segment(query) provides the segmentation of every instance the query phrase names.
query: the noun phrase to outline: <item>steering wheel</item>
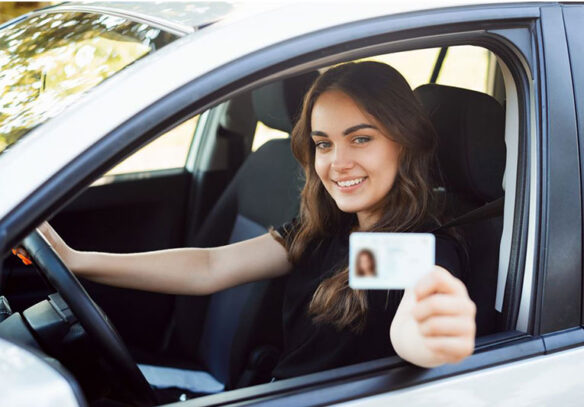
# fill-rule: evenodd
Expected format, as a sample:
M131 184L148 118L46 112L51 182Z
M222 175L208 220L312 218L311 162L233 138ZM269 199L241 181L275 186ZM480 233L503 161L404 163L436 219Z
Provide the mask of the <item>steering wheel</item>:
M136 404L140 406L151 406L156 404L156 397L154 392L139 369L119 335L104 313L91 298L74 274L67 267L39 231L36 229L22 241L22 245L45 277L58 292L68 305L88 335L92 338L101 354L119 376Z

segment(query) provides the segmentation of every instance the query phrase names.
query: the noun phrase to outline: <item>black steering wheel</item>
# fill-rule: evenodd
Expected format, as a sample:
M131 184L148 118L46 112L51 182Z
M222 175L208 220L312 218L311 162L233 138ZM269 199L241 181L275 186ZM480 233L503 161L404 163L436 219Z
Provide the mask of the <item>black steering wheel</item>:
M68 305L88 335L93 339L101 354L119 376L132 398L132 402L140 406L151 406L156 404L156 395L142 374L116 330L105 314L91 298L75 276L61 260L50 244L45 239L39 231L35 229L32 233L23 240L22 245L45 277L58 292Z

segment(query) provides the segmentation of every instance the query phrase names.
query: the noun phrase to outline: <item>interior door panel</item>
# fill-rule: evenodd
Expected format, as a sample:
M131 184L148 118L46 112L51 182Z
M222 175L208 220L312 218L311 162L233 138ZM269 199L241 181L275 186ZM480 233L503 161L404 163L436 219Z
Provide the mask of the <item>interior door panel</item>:
M181 170L156 173L146 173L144 177L136 177L89 188L51 220L51 224L73 248L80 250L90 250L122 253L155 250L182 246L183 241L186 199L190 178L189 172ZM92 297L112 320L129 347L150 350L160 349L172 313L174 296L112 287L84 280L84 285Z

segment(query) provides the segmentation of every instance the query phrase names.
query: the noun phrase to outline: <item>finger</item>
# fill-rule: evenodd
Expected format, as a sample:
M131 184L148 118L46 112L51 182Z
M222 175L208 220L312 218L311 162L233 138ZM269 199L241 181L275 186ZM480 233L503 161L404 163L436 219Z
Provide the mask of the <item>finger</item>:
M53 237L52 236L56 233L50 224L46 221L39 225L38 230L47 238Z
M435 266L433 270L422 278L414 287L414 291L418 300L420 300L435 293L454 294L463 294L467 295L467 290L463 283L458 279L453 276L445 269L439 266Z
M448 337L429 337L424 340L425 345L442 361L446 363L457 363L461 361L472 354L474 350L474 338Z
M419 325L420 332L423 336L430 337L443 336L447 337L452 336L465 336L474 337L475 333L475 325L474 320L467 316L462 317L442 316L435 316L427 319Z
M38 227L39 231L44 234L49 232L50 228L50 227L47 221L45 221L40 225Z
M445 294L435 294L418 302L413 306L412 311L413 317L419 322L421 322L432 316L455 316L466 315L474 318L476 311L476 307L474 303L467 298L461 298L456 296Z
M45 221L38 228L38 229L47 241L52 247L57 248L61 246L62 240L61 238L51 225Z

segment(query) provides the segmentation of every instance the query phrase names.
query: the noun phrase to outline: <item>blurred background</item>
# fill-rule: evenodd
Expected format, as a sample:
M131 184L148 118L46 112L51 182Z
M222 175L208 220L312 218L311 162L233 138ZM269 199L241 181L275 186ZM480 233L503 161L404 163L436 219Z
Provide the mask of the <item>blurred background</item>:
M52 4L51 2L0 2L0 23L3 23L14 18L31 11L44 7L48 6Z

